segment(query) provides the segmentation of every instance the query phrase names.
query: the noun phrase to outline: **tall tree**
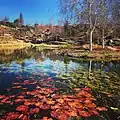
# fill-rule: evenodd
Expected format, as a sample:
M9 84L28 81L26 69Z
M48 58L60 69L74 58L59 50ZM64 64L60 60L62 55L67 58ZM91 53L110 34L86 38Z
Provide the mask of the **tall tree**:
M102 31L101 34L102 32L101 38L102 36L101 40L102 38L102 47L104 50L105 44L105 30L107 27L108 19L109 13L108 15L109 11L109 10L107 6L108 5L108 1L106 0L100 0L100 1L98 8L98 12L99 10L98 14L99 12L98 21L99 24L98 25L100 29Z
M120 0L111 0L111 11L112 21L114 28L114 32L113 33L114 37L120 37L120 33L119 35L120 31Z
M19 19L15 19L14 22L15 27L18 27L19 25Z
M24 24L23 15L24 14L20 13L19 20L20 24L23 25Z
M4 20L2 21L7 22L9 21L9 18L5 16Z
M70 20L73 25L73 23L80 24L85 24L89 25L88 34L89 32L89 47L90 51L92 51L93 35L93 34L95 30L96 26L100 25L100 22L102 22L106 20L106 15L105 11L106 5L104 1L105 0L60 0L61 7L60 11L63 15L65 17ZM104 48L104 45L103 46Z

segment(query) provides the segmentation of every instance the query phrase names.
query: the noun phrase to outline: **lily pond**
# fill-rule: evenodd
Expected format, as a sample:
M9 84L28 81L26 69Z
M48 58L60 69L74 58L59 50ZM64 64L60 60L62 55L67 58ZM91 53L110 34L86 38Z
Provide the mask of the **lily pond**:
M99 62L91 60L87 61L88 60L79 60L71 59L66 56L61 56L50 50L39 50L35 48L27 48L20 50L0 50L0 120L120 120L120 61L115 61L107 62L101 61Z

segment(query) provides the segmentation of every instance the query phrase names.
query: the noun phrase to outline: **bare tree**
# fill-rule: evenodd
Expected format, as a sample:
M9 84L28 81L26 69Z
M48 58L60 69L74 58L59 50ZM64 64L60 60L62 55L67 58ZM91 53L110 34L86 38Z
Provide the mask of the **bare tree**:
M71 22L72 24L76 23L77 24L85 24L89 25L89 28L87 33L89 33L89 50L92 51L93 35L94 32L96 28L96 26L101 26L99 27L103 28L102 37L103 44L102 45L104 49L104 28L107 24L107 8L106 10L107 4L107 0L60 0L61 9L60 10L62 11L60 11L63 15L65 19L66 17L68 21L69 19L69 23Z
M101 40L102 38L102 47L104 50L105 44L105 29L107 28L108 18L109 14L107 13L109 13L109 9L107 8L108 2L107 0L100 0L100 2L98 8L99 13L98 20L98 25L100 28L102 32L101 38L102 36Z
M96 17L94 22L94 24L92 20L92 15L94 15L96 14L92 12L92 7L94 3L95 0L88 0L86 1L88 5L88 10L89 10L88 14L89 18L90 32L90 42L89 46L90 44L89 48L91 52L92 50L92 42L93 40L92 41L93 35L93 33L95 29L96 23ZM95 17L97 16L93 16Z
M120 0L110 0L111 4L110 3L111 9L111 14L112 20L111 20L113 24L114 28L114 32L113 33L114 37L120 37L120 33L119 35L120 31Z

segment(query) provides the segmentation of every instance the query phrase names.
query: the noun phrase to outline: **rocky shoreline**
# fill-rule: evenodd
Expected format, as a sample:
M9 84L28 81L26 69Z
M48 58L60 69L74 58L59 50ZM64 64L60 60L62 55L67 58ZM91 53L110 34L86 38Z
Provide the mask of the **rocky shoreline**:
M99 49L101 50L97 49L99 50L94 50L91 52L88 51L90 50L86 50L84 49L80 46L75 46L77 47L73 46L75 47L72 46L68 48L67 49L67 45L65 48L62 48L62 46L58 46L54 47L54 46L49 45L46 47L44 48L47 49L52 50L52 54L53 53L57 55L66 56L70 57L74 59L85 59L90 60L88 59L93 60L101 61L104 60L108 61L115 60L120 60L120 56L118 48L117 50L113 50L107 48L109 47L105 47L105 49Z

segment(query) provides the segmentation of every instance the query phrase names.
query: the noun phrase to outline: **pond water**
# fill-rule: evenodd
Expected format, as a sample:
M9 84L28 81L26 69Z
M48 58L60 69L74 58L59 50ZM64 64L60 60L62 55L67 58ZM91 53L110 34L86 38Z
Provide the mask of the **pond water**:
M109 107L108 110L111 106L110 115L112 111L112 116L108 115L100 115L103 116L99 119L117 120L117 117L119 120L120 94L119 96L120 86L120 61L103 62L89 61L83 60L79 61L73 60L70 59L65 56L59 56L54 53L51 51L46 50L41 52L41 51L34 49L25 49L21 50L4 50L0 51L0 101L0 113L1 119L6 119L5 113L6 114L13 115L14 119L15 115L19 118L16 119L21 119L25 118L25 116L21 117L21 118L17 116L14 109L13 110L10 105L8 110L8 105L6 105L6 101L10 104L15 107L19 105L12 102L15 100L18 99L22 91L20 90L25 90L30 91L34 90L37 86L44 88L60 89L61 93L72 94L70 89L77 88L88 87L92 88L93 92L92 93L94 97L98 100L98 105L102 104L105 107ZM33 119L38 118L43 119L37 114L36 113L33 117L29 116L29 119ZM13 94L14 95L14 99L11 97L11 101L7 101L4 96L12 96ZM90 118L89 117L90 120L92 119L97 120L100 118L94 117ZM88 119L84 118L81 117L81 120L85 119L88 120ZM18 85L19 86L15 87L14 86L14 85ZM21 89L21 85L23 88L25 89ZM15 90L10 90L13 88ZM29 81L31 82L33 83L29 83ZM33 82L37 82L37 84L35 83ZM106 100L106 96L107 94L107 98ZM27 120L27 116L26 119L24 120ZM12 117L11 119L8 120L12 120ZM18 98L15 97L17 96Z

